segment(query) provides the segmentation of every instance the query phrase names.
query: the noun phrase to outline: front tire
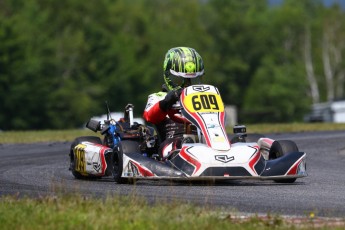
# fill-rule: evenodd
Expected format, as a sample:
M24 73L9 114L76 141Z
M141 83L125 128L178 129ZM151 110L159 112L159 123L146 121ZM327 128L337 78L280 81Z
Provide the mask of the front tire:
M117 151L114 150L113 159L113 177L115 182L119 184L125 184L133 181L130 180L130 179L122 177L123 169L123 154L130 153L139 153L140 151L140 147L138 142L126 140L122 140L124 141L121 141L117 149Z
M270 149L269 154L269 160L271 160L279 158L283 156L287 155L292 152L298 152L299 150L295 142L294 142L290 140L280 140L278 141L274 141ZM296 178L292 178L290 179L286 179L274 180L275 182L280 183L292 183L296 181Z
M270 160L278 158L286 155L292 152L298 152L299 150L297 146L294 141L288 140L281 140L277 141L274 141L270 149L269 154L269 158Z
M75 139L71 145L70 150L69 156L70 158L70 169L73 175L76 179L82 179L93 178L91 177L85 176L83 175L79 172L75 170L76 161L74 153L74 148L79 144L86 141L98 144L102 144L102 142L100 138L99 137L91 136L83 136Z

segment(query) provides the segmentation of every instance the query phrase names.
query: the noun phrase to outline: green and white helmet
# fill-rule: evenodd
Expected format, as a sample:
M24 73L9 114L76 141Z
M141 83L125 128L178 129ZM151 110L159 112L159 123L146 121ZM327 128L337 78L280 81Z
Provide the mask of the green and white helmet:
M201 77L204 73L204 66L203 61L200 55L193 48L183 47L178 47L170 49L166 54L163 67L164 75L164 80L166 85L169 90L173 90L182 87L186 87L193 84L197 84L201 82Z

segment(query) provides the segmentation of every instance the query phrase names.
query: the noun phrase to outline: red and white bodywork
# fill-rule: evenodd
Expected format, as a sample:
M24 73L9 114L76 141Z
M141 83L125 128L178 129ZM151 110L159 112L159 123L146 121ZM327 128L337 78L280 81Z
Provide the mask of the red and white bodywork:
M90 142L84 142L79 144L74 147L75 167L76 171L85 176L89 175L98 176L104 176L107 168L108 167L106 159L106 155L112 153L112 149L103 145Z

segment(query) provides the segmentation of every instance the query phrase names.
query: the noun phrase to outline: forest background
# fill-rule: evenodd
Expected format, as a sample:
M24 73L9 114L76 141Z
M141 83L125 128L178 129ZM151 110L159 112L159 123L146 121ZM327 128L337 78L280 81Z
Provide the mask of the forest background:
M225 104L237 106L238 112L238 121L247 123L303 121L303 117L314 103L330 101L344 98L345 75L345 12L338 4L327 6L316 0L286 0L277 5L268 4L266 0L90 0L0 0L0 130L61 129L81 127L89 117L106 113L104 101L108 101L111 111L123 111L124 106L129 102L135 105L135 116L141 116L149 94L159 91L163 82L163 60L167 49L178 46L194 47L204 59L206 73L202 82L218 86Z

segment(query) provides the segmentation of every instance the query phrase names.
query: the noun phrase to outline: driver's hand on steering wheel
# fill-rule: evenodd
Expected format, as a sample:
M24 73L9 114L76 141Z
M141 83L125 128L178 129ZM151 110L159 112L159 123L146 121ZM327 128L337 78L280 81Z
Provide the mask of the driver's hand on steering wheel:
M159 102L159 105L162 110L166 112L167 111L178 101L183 90L182 88L177 88L179 89L173 90L168 92L164 99Z

